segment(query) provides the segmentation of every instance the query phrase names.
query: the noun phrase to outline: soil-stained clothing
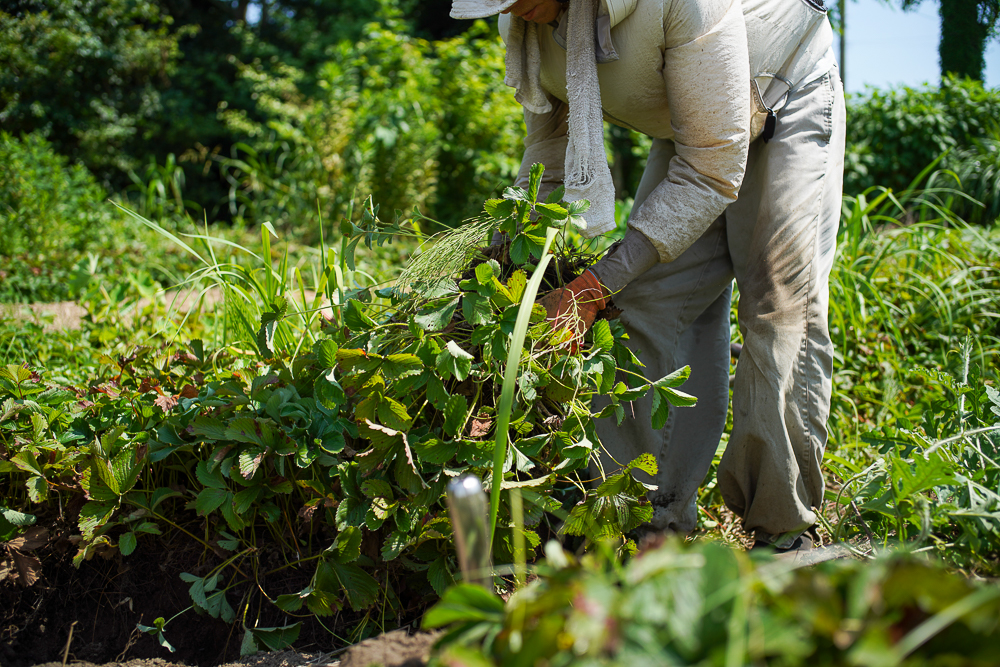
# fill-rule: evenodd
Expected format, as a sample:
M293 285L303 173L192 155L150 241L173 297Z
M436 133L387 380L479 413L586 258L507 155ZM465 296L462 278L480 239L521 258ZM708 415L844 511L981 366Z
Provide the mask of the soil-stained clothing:
M724 432L729 399L730 303L733 277L740 288L738 322L744 340L733 389L733 428L716 478L726 503L762 541L780 544L791 541L817 520L812 508L821 505L824 487L820 467L827 438L826 424L830 404L833 350L828 331L828 287L840 214L845 134L845 105L837 69L792 92L780 114L774 137L766 143L761 138L751 143L746 176L738 199L675 261L656 264L613 297L630 338L628 344L646 366L645 374L653 380L686 365L691 367L691 378L682 388L699 399L696 408L672 408L664 429L655 432L650 426L651 396L633 403L621 426L612 419L597 420L597 432L610 454L601 461L607 472L647 451L658 457L657 491L652 494L655 527L689 533L697 523L696 497ZM655 140L635 199L638 206L663 178L676 151L671 141Z
M779 108L789 88L800 87L826 73L832 65L832 32L823 12L806 0L673 0L637 0L632 11L609 30L618 59L597 65L605 120L659 139L673 140L677 151L664 179L634 212L628 224L644 234L658 250L662 261L672 261L706 230L709 224L736 198L744 173L752 126L759 133L764 130L765 107ZM546 165L543 194L564 182L563 166L568 136L567 110L566 51L556 42L556 28L547 25L537 28L541 60L540 81L553 106L549 113L525 112L525 152L517 182L526 186L530 166L538 161ZM508 34L510 15L500 15L500 35Z
M609 454L601 461L608 472L646 451L658 457L658 469L654 526L686 533L697 525L696 495L724 431L729 395L729 306L734 276L740 289L739 325L745 341L734 388L734 426L717 480L727 504L761 540L782 544L816 521L812 508L822 502L823 482L820 472L831 390L832 350L827 329L828 286L840 209L845 121L843 93L832 52L832 34L823 10L808 0L636 0L634 11L609 30L617 60L597 65L605 119L655 138L629 221L630 234L641 233L657 251L659 262L614 295L633 347L653 380L688 364L693 372L684 389L699 398L698 407L672 410L665 428L655 432L650 426L651 397L639 401L621 426L612 419L598 421L598 433ZM519 184L525 185L531 164L546 164L542 196L562 181L567 136L566 59L551 26L540 26L541 84L553 107L548 113L525 112L527 132ZM635 257L650 253L637 244Z

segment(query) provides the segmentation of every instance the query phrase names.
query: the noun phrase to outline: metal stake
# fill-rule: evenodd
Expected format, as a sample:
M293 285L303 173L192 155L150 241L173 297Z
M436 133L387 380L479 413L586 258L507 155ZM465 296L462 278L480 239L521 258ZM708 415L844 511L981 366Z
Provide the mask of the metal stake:
M447 486L447 496L460 568L466 582L479 584L489 588L491 577L491 573L487 519L488 502L480 481L476 476L468 475L452 480Z

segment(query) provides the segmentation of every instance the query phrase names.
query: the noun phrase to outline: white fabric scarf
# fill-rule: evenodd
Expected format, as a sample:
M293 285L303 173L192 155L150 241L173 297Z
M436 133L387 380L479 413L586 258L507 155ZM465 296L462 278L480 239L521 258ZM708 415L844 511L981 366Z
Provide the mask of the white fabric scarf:
M567 68L566 75L569 110L569 132L565 160L565 201L590 200L591 206L583 216L588 227L582 232L585 237L591 238L615 229L614 208L615 204L614 187L604 147L603 118L595 50L595 29L599 0L572 0L569 4L567 20ZM537 114L548 113L552 108L540 83L541 58L537 24L512 16L507 48L505 84L516 89L516 98L527 110Z

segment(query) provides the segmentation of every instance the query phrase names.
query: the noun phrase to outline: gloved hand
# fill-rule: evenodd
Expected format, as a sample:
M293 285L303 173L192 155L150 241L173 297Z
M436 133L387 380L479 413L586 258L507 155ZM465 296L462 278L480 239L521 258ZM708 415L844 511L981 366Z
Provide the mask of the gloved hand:
M581 275L562 288L554 289L537 301L545 308L548 320L555 330L570 329L578 338L591 328L599 311L606 307L605 291L594 273L588 269Z

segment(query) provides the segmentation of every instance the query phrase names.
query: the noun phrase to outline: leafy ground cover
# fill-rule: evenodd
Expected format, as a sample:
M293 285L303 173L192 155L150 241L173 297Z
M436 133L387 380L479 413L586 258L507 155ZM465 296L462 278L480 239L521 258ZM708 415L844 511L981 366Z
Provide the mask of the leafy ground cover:
M198 319L165 325L155 340L96 358L103 372L73 382L42 367L12 363L1 369L3 438L5 576L22 585L34 584L44 570L36 552L51 544L73 545L72 562L78 567L97 557L130 557L142 545L188 541L201 551L197 566L179 574L189 589L191 610L239 627L239 652L286 646L298 639L304 616L319 624L334 616L340 629L358 639L412 617L455 580L451 531L442 500L446 480L467 472L492 481L491 469L506 473L494 481L495 562L512 562L519 538L528 543L522 559L559 530L579 543L617 535L621 549L635 550L624 535L651 516L642 485L623 470L595 491L587 490L585 469L596 443L589 397L599 392L611 396L610 415L645 391L655 392L661 422L669 405L692 400L674 388L687 377L681 372L651 383L621 341L621 325L601 319L585 341L552 332L533 297L544 280L549 290L572 276L587 259L560 252L550 272L544 270L553 237L582 209L534 201L542 173L536 169L529 192L516 189L486 205L492 217L459 229L411 263L409 278L392 288L346 290L338 276L357 271L352 253L361 241L376 248L402 230L397 223L384 223L370 204L355 223L345 222L341 256L324 246L312 303L290 304L289 289L302 275L284 258L271 264L270 227L263 230L262 268L207 261L204 276L226 292L221 338L234 343L217 349L199 339L177 339L179 332L205 326ZM497 226L509 233L510 244L470 265L475 249ZM171 651L171 617L161 616L136 626ZM511 351L523 367L514 392L502 401L503 362ZM516 536L507 497L497 487L519 490L525 509ZM201 235L197 249L174 237L189 252L205 260L213 251L211 238ZM342 305L329 320L319 315L322 295ZM513 435L511 448L495 449L494 434ZM287 614L279 625L259 622ZM537 222L528 220L532 208L542 213ZM653 471L651 460L633 464Z
M487 216L417 251L389 243L412 231L404 219L384 221L370 200L312 253L274 246L269 225L252 251L203 230L183 234L131 218L172 244L191 266L186 285L224 293L220 309L186 314L139 298L158 287L145 281L93 279L85 301L90 314L79 331L44 334L40 326L5 322L0 373L0 555L11 631L2 638L11 660L30 646L65 647L68 598L52 592L76 585L100 591L86 648L91 659L113 659L132 635L133 654L164 655L169 644L185 660L214 665L226 655L304 642L330 648L414 622L458 576L442 491L448 478L470 471L490 483L496 469L494 563L527 563L553 538L538 584L517 593L501 614L502 601L476 602L491 610L489 622L448 649L509 665L509 623L528 624L554 660L629 660L650 636L682 659L741 665L740 656L772 659L779 649L793 665L835 648L830 664L863 664L868 650L890 652L918 628L993 637L995 630L977 619L994 598L922 559L935 553L967 574L996 575L1000 520L996 377L997 249L993 232L967 226L950 213L948 189L893 193L877 189L847 200L830 302L837 357L824 527L827 535L848 539L863 559L902 548L918 555L869 567L832 566L815 574L774 574L705 540L739 541L710 481L701 495L702 529L692 547L667 546L631 560L630 532L648 516L643 487L625 471L594 485L586 462L597 445L589 397L610 394L609 419L642 392L655 391L658 418L692 400L677 389L685 375L645 379L610 311L583 341L552 335L531 295L566 282L587 262L570 230L579 209L535 201L536 185L486 203ZM582 589L628 620L639 596L696 569L695 561L734 574L738 590L716 592L717 581L663 594L668 618L677 599L700 630L685 633L650 616L626 642L612 632L571 647L559 643L586 636L590 622L566 604ZM766 649L754 643L754 618L793 637ZM509 233L509 246L471 253L498 226ZM802 590L845 611L828 623ZM505 402L503 388L511 349L521 368ZM176 586L152 596L149 579L167 573ZM930 582L916 599L902 595L912 577ZM59 637L45 644L37 627L47 624ZM918 642L908 660L934 657ZM723 651L714 638L721 627L731 639ZM413 254L403 276L389 269ZM497 448L497 433L509 434L509 447ZM642 561L662 563L642 575Z
M899 555L869 563L847 560L802 569L769 557L757 558L714 541L700 540L686 544L660 539L623 565L611 551L597 550L578 559L555 542L546 545L546 559L535 570L537 578L504 603L481 587L463 584L454 587L423 617L424 628L448 628L432 665L693 665L988 665L994 663L1000 636L1000 587L967 580L932 562Z

